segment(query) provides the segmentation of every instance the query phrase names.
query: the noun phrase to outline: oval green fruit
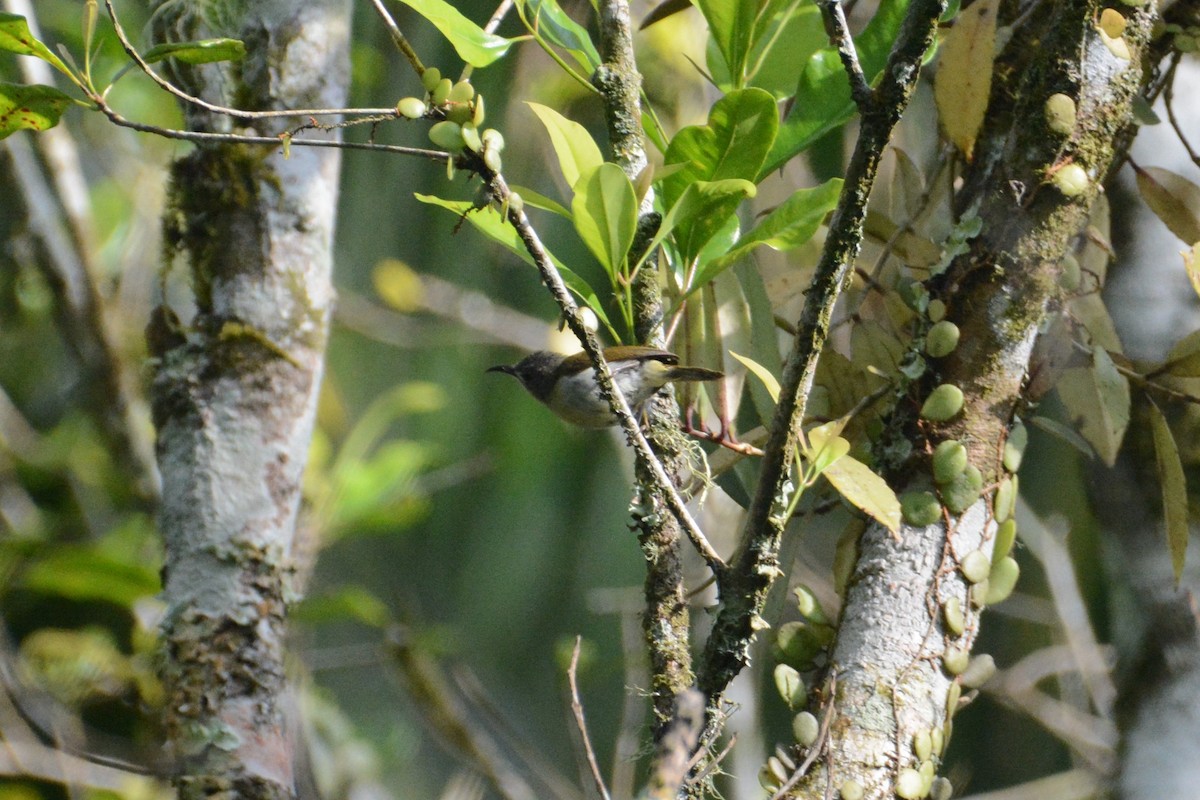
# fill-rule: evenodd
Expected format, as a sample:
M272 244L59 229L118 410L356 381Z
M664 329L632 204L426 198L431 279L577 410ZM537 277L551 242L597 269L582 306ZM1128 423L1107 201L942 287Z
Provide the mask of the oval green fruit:
M903 520L912 526L924 527L934 524L940 520L942 508L938 500L932 493L925 491L903 493L899 498Z
M427 110L426 104L421 100L415 97L407 97L401 99L396 106L397 113L409 119L413 120L418 119L424 116Z
M970 689L976 689L981 687L996 674L997 669L994 659L991 655L985 653L972 658L966 669L958 676L963 686Z
M450 90L448 96L449 101L461 103L469 103L475 96L475 90L472 84L465 79L454 84Z
M963 673L967 668L969 661L969 651L962 647L955 645L950 645L945 650L942 657L943 665L947 673L953 676L957 676Z
M435 67L430 67L425 69L421 76L422 82L424 87L427 92L433 92L441 81L442 77L439 69Z
M841 800L863 800L865 794L865 790L859 782L853 779L848 779L843 782L839 788L839 793Z
M815 743L819 735L819 720L810 712L804 711L794 715L792 727L795 740L804 747L808 747Z
M451 121L442 121L433 125L430 129L428 135L433 143L452 152L458 152L463 148L464 144L461 125Z
M962 409L964 401L964 395L960 388L952 384L941 384L932 391L923 404L920 413L921 418L935 422L948 421L957 415Z
M482 148L482 143L478 131L474 125L469 124L461 125L461 133L462 139L466 147L473 152L479 153Z
M431 91L431 101L433 105L441 105L448 101L453 85L449 78L442 78Z
M940 443L934 451L932 462L934 480L938 485L950 483L962 473L968 465L968 456L966 448L958 440L947 440Z
M947 600L943 606L943 617L946 630L954 636L959 636L964 632L966 622L959 597L952 597Z
M982 478L980 471L974 465L968 464L964 471L949 483L939 486L940 497L950 511L955 514L962 514L979 499L981 494Z
M1066 165L1054 172L1051 181L1065 197L1075 197L1085 192L1088 188L1090 182L1087 173L1080 165L1072 163Z
M988 578L992 568L991 561L987 554L980 550L973 550L965 555L961 562L960 567L965 578L972 584L976 584Z
M1044 108L1045 117L1049 128L1056 133L1067 135L1074 130L1076 122L1076 105L1074 100L1066 94L1057 93L1050 96L1046 101Z
M1003 454L1003 465L1009 472L1014 473L1018 472L1028 440L1028 429L1018 418L1013 425L1006 439Z
M929 730L921 730L916 733L913 738L913 751L919 761L923 762L929 760L932 754L932 742Z
M904 800L918 800L924 795L923 788L924 781L918 771L910 768L906 768L899 771L894 789L896 795Z
M776 665L773 672L774 683L777 691L789 708L803 707L806 697L806 692L803 679L798 671L790 665L781 663Z
M1011 595L1019 578L1019 564L1010 556L1005 556L992 566L988 580L988 589L984 599L986 605L992 605L1002 602Z
M994 564L1010 554L1014 544L1017 530L1017 525L1015 519L1009 518L999 525L997 529L992 558Z
M940 358L948 355L956 349L960 338L960 330L957 325L947 320L942 320L931 327L926 336L925 349L929 357Z

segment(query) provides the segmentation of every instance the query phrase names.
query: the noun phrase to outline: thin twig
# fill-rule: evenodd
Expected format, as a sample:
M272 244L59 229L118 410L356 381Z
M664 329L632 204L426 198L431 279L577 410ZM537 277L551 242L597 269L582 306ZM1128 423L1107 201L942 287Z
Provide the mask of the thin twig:
M842 6L841 0L818 0L818 5L823 15L828 36L838 51L849 79L852 97L861 112L866 114L873 102L873 93L860 65L856 49Z
M372 0L374 6L388 30L396 46L407 59L419 77L423 75L426 68L404 35L391 15L380 0Z
M187 93L162 77L149 65L129 39L118 19L112 0L104 0L106 9L118 39L126 53L132 58L141 71L153 80L161 88L185 102L217 114L243 119L256 119L303 116L312 116L398 114L394 109L296 109L252 112L216 105Z
M1179 62L1177 57L1171 68L1171 75L1166 82L1164 92L1164 103L1169 121L1176 133L1178 139L1195 165L1200 166L1200 155L1193 148L1174 112L1174 85L1177 72L1176 68Z
M435 160L445 161L454 157L449 152L366 142L351 142L291 137L251 136L238 134L171 129L137 122L127 119L97 96L92 96L99 110L115 125L176 140L213 143L268 145L282 147L286 146L317 147L374 151L414 156Z
M601 797L605 800L610 800L610 795L600 772L594 749L591 743L587 728L584 712L578 689L577 678L578 663L581 647L581 637L577 634L567 675L571 698L571 706L578 732L581 738L587 762L591 771L594 783Z

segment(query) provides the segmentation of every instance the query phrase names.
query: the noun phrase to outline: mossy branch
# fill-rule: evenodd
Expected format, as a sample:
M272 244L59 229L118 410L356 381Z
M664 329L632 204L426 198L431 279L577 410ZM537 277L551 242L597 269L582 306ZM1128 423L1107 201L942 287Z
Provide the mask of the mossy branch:
M780 394L763 457L759 481L749 511L742 539L721 592L722 607L701 660L698 684L708 697L710 713L719 706L724 689L748 661L750 642L765 623L761 616L769 590L780 573L778 555L789 499L788 483L798 435L812 385L818 359L829 332L832 313L861 244L866 206L881 156L915 86L923 57L933 40L937 22L946 7L944 0L916 0L912 4L883 71L880 85L871 92L845 179L845 184L798 324L793 346L783 369Z

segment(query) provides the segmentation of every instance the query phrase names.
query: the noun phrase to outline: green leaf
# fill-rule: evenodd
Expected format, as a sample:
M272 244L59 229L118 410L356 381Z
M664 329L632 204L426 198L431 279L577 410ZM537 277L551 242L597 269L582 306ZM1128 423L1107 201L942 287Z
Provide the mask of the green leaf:
M525 186L509 184L511 191L520 195L526 206L552 212L566 219L571 220L571 212L558 202Z
M710 110L707 125L684 127L672 139L665 155L665 164L685 164L684 168L667 176L662 183L664 205L669 208L677 202L687 187L696 181L713 181L735 178L754 181L771 147L779 127L777 108L773 96L762 90L753 88L732 92L719 99Z
M419 474L432 461L432 453L426 444L411 441L397 440L384 443L370 458L345 463L336 474L337 482L327 511L330 527L345 528L364 525L395 527L399 524L414 521L427 506L413 483Z
M333 593L309 596L303 599L291 613L292 618L311 624L333 623L351 620L376 628L383 628L393 621L388 607L381 599L362 586L351 585L341 587Z
M850 442L840 435L845 426L845 420L837 419L811 428L801 442L801 453L805 461L809 463L813 476L820 475L835 462L850 452Z
M675 241L684 265L690 265L700 254L705 247L731 220L737 208L745 198L755 197L757 190L753 183L740 179L726 179L715 181L696 181L689 185L664 219L661 230L674 231ZM685 294L703 286L694 276L690 283L683 288Z
M441 207L453 212L460 217L465 217L478 231L515 254L528 264L535 264L515 230L491 207L478 211L471 201L452 201L415 192L414 197L421 202ZM567 287L591 309L608 329L614 341L620 341L597 295L587 282L563 264L560 260L547 250L548 255L562 277Z
M466 63L478 68L486 67L505 54L513 41L485 31L444 0L400 0L435 26L447 39Z
M600 150L591 136L583 126L564 117L552 108L528 101L528 105L546 128L559 161L560 168L568 185L573 188L580 175L598 167L605 162Z
M748 61L748 85L762 88L778 99L790 96L795 89L796 79L813 53L829 44L820 11L815 3L793 0L785 3L771 3L775 10L772 16L761 16L756 32L758 41Z
M760 365L773 365L775 369L779 368L780 358L774 310L760 271L750 264L744 262L734 267L734 273L740 284L750 317L750 336L751 354ZM752 382L749 387L751 399L760 423L769 424L776 403L759 384Z
M743 82L747 57L753 43L755 20L763 3L749 0L694 0L709 25L710 31L736 87L740 87Z
M773 171L828 132L849 120L856 111L850 92L849 82L837 51L831 47L813 54L806 64L800 78L792 108L780 129L760 174L764 175ZM875 15L855 41L861 67L869 82L873 83L883 68L907 11L908 0L882 0Z
M803 244L811 239L828 213L836 206L843 183L842 179L834 178L817 187L798 190L786 201L774 209L752 229L737 240L736 244L724 255L708 263L696 278L696 284L701 285L748 254L758 246L765 245L777 251L786 251Z
M19 130L45 130L55 126L66 108L73 102L72 98L51 86L0 83L0 140Z
M1096 454L1091 446L1075 429L1052 418L1043 416L1036 416L1031 419L1030 423L1075 449L1083 456L1088 459L1094 458Z
M54 552L32 563L20 576L19 584L28 589L70 599L108 602L127 607L139 599L152 596L162 589L156 567L143 562L131 563L127 559L115 558L98 552L93 548L69 547Z
M1110 356L1102 347L1094 346L1093 351L1093 366L1083 368L1073 368L1065 370L1056 387L1059 395L1071 418L1079 422L1081 435L1092 446L1099 457L1110 466L1114 463L1129 422L1130 408L1130 393L1128 380L1118 372Z
M44 44L33 36L24 17L14 13L0 12L0 49L21 55L30 55L41 59L49 63L61 72L68 75L72 74L63 62Z
M158 44L142 55L146 63L155 63L170 57L187 64L201 64L228 61L238 61L244 58L246 54L245 44L240 40L229 38L217 38L205 40Z
M636 232L638 208L637 198L631 182L620 167L612 163L604 163L582 174L576 183L572 211L575 228L589 249L605 267L613 281L622 272L626 257Z
M781 387L777 378L768 368L750 358L731 351L730 355L747 367L763 383L773 402L778 403Z
M1154 445L1157 473L1161 488L1167 539L1176 583L1180 580L1185 564L1186 551L1189 535L1189 518L1186 480L1177 445L1164 415L1152 400L1148 403Z
M826 467L822 473L847 502L874 519L894 534L898 533L901 520L901 510L899 500L885 481L865 464L846 454Z
M590 74L600 65L601 59L586 29L570 18L554 0L518 0L517 5L523 19L547 41L568 51L583 68Z

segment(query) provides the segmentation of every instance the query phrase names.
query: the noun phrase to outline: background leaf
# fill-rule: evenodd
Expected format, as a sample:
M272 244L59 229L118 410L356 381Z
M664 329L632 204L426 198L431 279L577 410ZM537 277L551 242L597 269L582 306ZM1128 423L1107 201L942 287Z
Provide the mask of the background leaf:
M832 48L825 48L813 54L806 63L794 95L795 101L787 117L780 128L772 149L760 173L764 175L775 170L798 153L806 149L827 132L843 124L854 115L856 109L850 94L849 82L837 51ZM868 80L873 83L882 70L907 10L908 0L882 0L875 15L855 41L861 67Z
M1143 199L1150 208L1177 237L1190 247L1200 242L1200 187L1189 180L1168 170L1155 167L1139 168L1135 166L1137 186Z
M530 25L535 26L540 35L549 42L568 51L572 56L590 75L600 64L600 57L586 29L570 18L554 0L519 0L518 7L523 11L523 17Z
M245 57L246 51L244 43L238 39L226 38L219 38L188 42L165 43L154 46L142 56L147 63L155 63L169 57L188 64L200 64L227 61L238 61Z
M534 262L514 229L492 208L476 209L471 201L452 201L415 192L416 199L422 202L444 208L466 218L477 230L515 254L531 266ZM608 329L614 341L621 341L608 317L598 296L587 282L563 264L560 260L547 250L551 260L558 270L568 288L591 309Z
M1155 454L1156 467L1161 489L1168 546L1176 582L1180 579L1185 565L1186 551L1189 535L1187 486L1178 448L1164 415L1152 400L1148 404Z
M0 49L22 55L30 55L46 61L64 74L71 75L71 73L62 61L40 41L33 36L24 17L14 13L0 12Z
M1097 455L1108 465L1114 464L1130 418L1130 393L1128 380L1118 372L1112 360L1103 347L1095 346L1093 350L1093 364L1089 367L1065 369L1057 387L1058 393L1071 418L1078 422L1082 436L1094 449Z
M996 28L999 0L979 0L962 11L942 44L934 94L941 126L948 139L970 160L976 138L982 126L989 99L995 52Z
M730 93L716 102L710 111L706 125L684 127L672 140L665 155L665 164L684 164L683 168L664 178L662 182L664 205L669 208L680 198L687 186L698 180L713 181L732 178L754 181L771 147L778 129L778 113L773 96L760 89L747 89Z

